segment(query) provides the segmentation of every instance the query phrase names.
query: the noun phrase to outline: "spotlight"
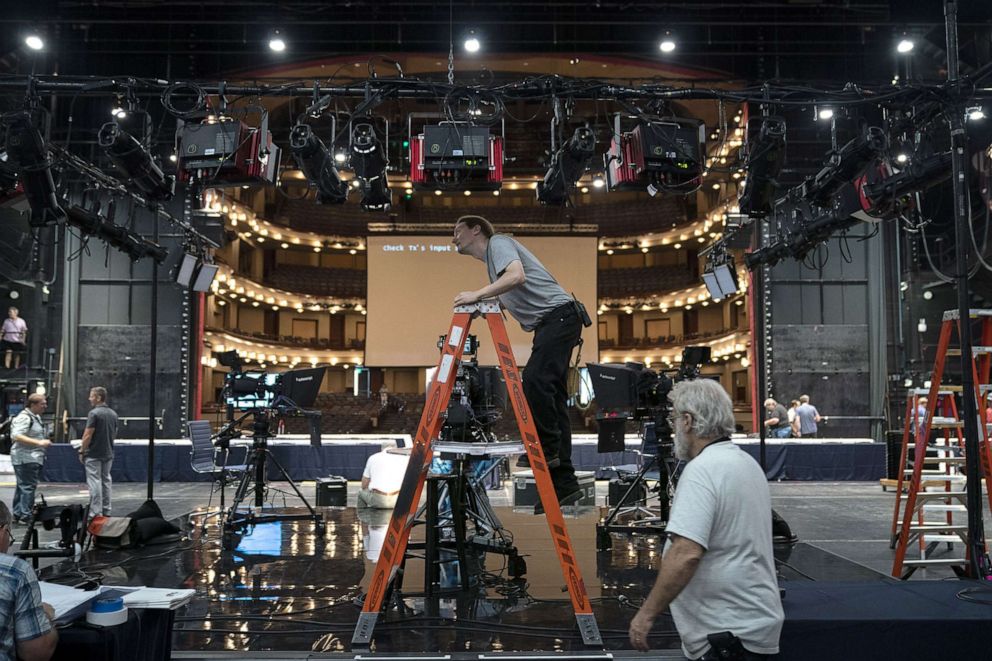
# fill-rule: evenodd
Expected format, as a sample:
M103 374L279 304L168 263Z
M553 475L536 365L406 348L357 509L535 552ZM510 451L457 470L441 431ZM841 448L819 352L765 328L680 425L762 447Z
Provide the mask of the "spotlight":
M465 38L463 46L465 50L470 53L475 53L479 51L481 47L481 43L475 30L469 30Z
M268 43L270 50L277 52L284 52L286 49L286 43L280 34L278 30L276 30L271 37Z
M916 44L912 40L904 37L898 42L896 49L899 53L904 54L911 52Z
M349 187L341 178L326 147L307 124L299 124L293 127L290 136L290 148L297 166L301 169L311 185L317 188L317 202L321 204L333 204L346 202Z
M818 109L817 115L818 119L823 120L827 120L831 119L834 115L834 110L828 107Z
M983 111L982 107L978 106L976 107L971 107L967 108L966 113L967 119L972 121L976 121L984 119L986 115Z
M573 135L552 157L551 165L544 178L537 186L537 198L543 205L564 206L568 201L570 193L578 180L586 170L595 153L595 135L592 129L580 126Z
M388 162L381 143L378 138L371 117L355 121L351 134L351 149L350 166L354 171L363 191L362 208L367 211L377 210L388 211L391 205L391 192L388 186L386 171Z
M749 137L744 152L745 166L747 170L746 182L739 195L739 207L741 213L754 217L763 217L771 212L772 204L777 185L776 179L784 162L786 127L784 119L777 117L764 117L762 121L759 133L753 140Z
M895 159L898 163L903 164L907 162L909 157L906 153L899 153L896 157L896 159Z
M592 183L594 188L595 188L599 189L604 187L605 185L605 180L600 177L598 177L594 179Z
M116 122L107 122L98 132L98 142L112 162L128 179L129 187L137 188L149 201L164 201L173 198L175 186L175 176L165 175L142 144L130 134L122 130Z
M103 218L95 211L90 211L78 206L74 206L69 209L67 216L67 222L84 233L95 236L117 249L127 254L134 261L146 257L151 257L159 264L163 263L168 256L168 250L160 245L147 240L123 227Z
M198 262L196 256L185 251L183 255L177 264L174 271L174 279L176 283L182 287L188 288L192 281Z
M661 41L659 45L660 52L668 53L673 52L676 48L676 43L672 37L670 33L666 32Z
M927 290L923 292L922 297L926 300L931 300L933 297L933 292L929 290Z
M802 196L808 200L823 206L829 206L833 196L841 187L850 182L864 170L886 148L887 140L885 133L879 127L869 127L866 131L846 144L837 151L830 153L827 165L812 177L807 178L802 185Z
M41 51L45 47L44 40L38 35L33 33L26 36L24 40L25 45L30 49L36 51Z
M30 224L35 227L53 224L64 218L65 214L59 204L51 171L51 165L44 140L30 113L26 111L6 113L2 119L6 129L6 140L8 160L11 167L16 170L20 181L31 208Z

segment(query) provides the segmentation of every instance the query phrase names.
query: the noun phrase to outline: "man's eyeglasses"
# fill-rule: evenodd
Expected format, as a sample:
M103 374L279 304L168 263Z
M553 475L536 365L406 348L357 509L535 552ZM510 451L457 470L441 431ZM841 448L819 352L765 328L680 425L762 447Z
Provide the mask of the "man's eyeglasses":
M9 536L10 540L10 544L13 545L16 541L16 539L12 532L10 523L5 524L0 524L0 527L4 528Z

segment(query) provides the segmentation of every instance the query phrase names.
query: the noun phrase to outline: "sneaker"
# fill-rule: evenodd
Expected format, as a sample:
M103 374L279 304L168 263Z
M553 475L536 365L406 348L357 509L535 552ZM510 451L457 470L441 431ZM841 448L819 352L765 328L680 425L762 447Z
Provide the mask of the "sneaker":
M577 489L558 498L559 505L563 507L569 505L576 503L585 495L582 489ZM545 509L542 502L538 502L534 507L534 514L536 515L545 514Z

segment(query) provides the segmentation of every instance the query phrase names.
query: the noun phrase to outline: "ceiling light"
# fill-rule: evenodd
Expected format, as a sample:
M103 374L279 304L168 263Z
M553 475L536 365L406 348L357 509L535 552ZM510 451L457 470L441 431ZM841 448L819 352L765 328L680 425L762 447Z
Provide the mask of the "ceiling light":
M598 177L593 180L593 187L598 189L599 188L603 188L605 184L605 182L602 178Z
M270 50L277 52L282 52L286 50L286 43L278 31L276 31L270 39L268 43Z
M976 121L984 119L985 115L981 106L977 107L971 107L966 110L967 118L972 121Z
M470 53L475 53L479 51L481 47L481 43L478 36L474 30L469 30L464 41L464 49Z
M670 33L666 32L661 41L659 45L661 52L668 53L673 52L676 48L676 43L672 37Z
M830 108L822 108L818 110L818 115L817 115L820 120L828 120L832 118L834 114L833 110Z
M899 163L906 163L908 160L908 155L904 153L901 153L896 156L896 161Z
M904 54L912 51L915 45L913 41L907 38L902 38L899 42L897 46L897 51Z
M33 50L38 51L43 49L45 45L43 39L36 34L31 34L25 37L24 42L27 47Z

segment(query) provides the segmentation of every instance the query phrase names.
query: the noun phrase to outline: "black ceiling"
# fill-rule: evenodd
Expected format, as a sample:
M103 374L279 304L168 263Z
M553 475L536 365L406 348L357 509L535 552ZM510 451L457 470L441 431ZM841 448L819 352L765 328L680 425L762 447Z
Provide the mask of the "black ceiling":
M857 0L791 0L763 2L608 2L433 2L428 0L328 2L318 0L221 2L216 0L158 2L126 0L115 2L57 0L8 2L0 22L0 44L8 44L9 54L0 64L8 73L45 73L208 78L336 55L359 53L447 53L450 34L459 52L460 35L471 27L479 31L487 53L619 54L719 72L726 77L751 81L772 79L888 81L899 66L893 45L903 31L916 37L920 46L911 56L918 77L939 77L945 43L941 2L876 2ZM992 3L966 0L959 9L963 63L969 67L988 60ZM31 28L43 32L51 48L44 54L27 54L22 46L22 34ZM270 31L279 28L290 46L281 56L270 52L266 45ZM662 56L656 44L667 30L679 42L676 52Z

